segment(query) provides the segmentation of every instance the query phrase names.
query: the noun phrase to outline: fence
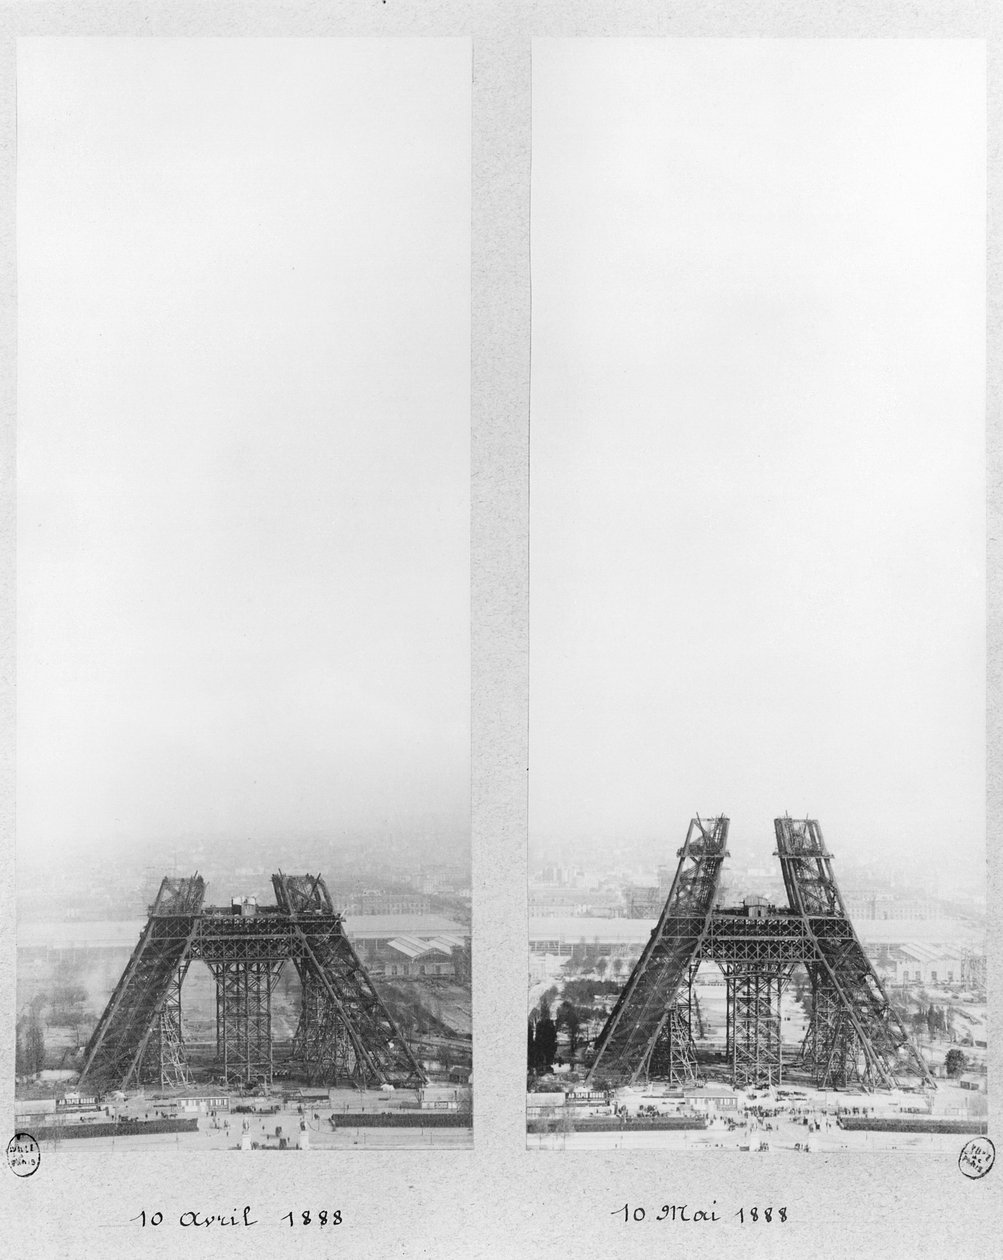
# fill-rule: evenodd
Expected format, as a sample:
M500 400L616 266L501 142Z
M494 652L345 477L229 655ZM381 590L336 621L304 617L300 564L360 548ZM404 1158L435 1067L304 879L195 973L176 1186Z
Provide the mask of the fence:
M32 1134L38 1141L100 1137L123 1137L141 1135L189 1132L198 1131L198 1120L194 1118L174 1120L166 1119L156 1121L132 1123L118 1123L112 1122L89 1124L84 1123L42 1127L33 1129Z
M530 1120L526 1126L529 1133L572 1132L614 1132L652 1130L703 1130L707 1127L704 1117L676 1116L626 1118L610 1117L584 1117L575 1119L567 1116L554 1120Z
M472 1117L470 1112L411 1111L407 1112L380 1113L352 1112L331 1115L332 1126L336 1128L458 1128L471 1128Z
M836 1123L845 1130L861 1130L905 1133L910 1132L929 1134L985 1134L987 1130L987 1120L935 1117L919 1117L915 1118L897 1117L851 1117L839 1116Z

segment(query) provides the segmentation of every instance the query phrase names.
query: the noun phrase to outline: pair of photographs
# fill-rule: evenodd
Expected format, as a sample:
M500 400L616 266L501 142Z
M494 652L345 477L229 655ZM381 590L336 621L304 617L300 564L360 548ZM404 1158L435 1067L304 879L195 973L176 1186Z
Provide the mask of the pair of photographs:
M470 642L498 642L529 680L528 912L506 938L530 982L510 1033L527 1021L526 1126L531 1149L951 1150L986 1126L985 771L985 49L973 41L548 39L533 42L528 238L509 263L532 286L531 397L512 425L474 395L483 441L471 443L471 379L490 377L472 282L472 222L491 223L491 183L471 184L471 41L464 39L38 39L19 40L17 64L17 1123L46 1149L469 1147L479 1090L471 997L499 941L479 940L471 864L471 792L493 818L491 755L469 753L491 652L471 661ZM493 519L472 493L517 467L532 488L521 519ZM515 594L489 628L470 587L487 576ZM529 590L510 547L512 530L529 540Z

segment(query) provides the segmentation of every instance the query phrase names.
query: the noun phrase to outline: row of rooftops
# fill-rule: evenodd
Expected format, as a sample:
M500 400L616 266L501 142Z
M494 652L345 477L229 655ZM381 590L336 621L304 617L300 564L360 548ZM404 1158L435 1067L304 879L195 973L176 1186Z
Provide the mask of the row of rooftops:
M464 938L455 934L442 934L430 938L411 935L404 935L393 938L387 944L387 949L395 951L411 959L431 953L437 953L449 956L454 948L462 948L466 943Z

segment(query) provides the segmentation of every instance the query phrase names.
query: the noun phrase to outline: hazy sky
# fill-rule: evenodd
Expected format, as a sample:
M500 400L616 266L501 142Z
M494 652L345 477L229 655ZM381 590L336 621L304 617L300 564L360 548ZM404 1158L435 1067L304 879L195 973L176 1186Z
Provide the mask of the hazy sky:
M18 823L21 853L187 834L276 838L437 813L462 822L468 806L469 686L469 391L470 51L469 40L44 39L18 43L19 466Z
M531 834L535 848L588 836L663 836L674 854L693 812L731 814L733 855L768 857L775 815L816 816L836 853L917 849L925 856L977 861L984 838L985 500L984 431L985 144L984 46L972 41L602 40L534 42L532 259L533 313L531 596Z

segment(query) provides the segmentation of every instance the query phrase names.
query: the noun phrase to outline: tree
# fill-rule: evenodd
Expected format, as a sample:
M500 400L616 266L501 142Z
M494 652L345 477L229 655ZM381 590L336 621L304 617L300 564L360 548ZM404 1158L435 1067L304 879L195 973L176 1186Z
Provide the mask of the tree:
M37 1017L33 1014L19 1021L18 1025L15 1052L17 1072L22 1075L33 1075L44 1068L45 1050L44 1035Z
M600 978L604 976L608 966L608 960L604 957L600 957L596 964L595 969Z
M536 1048L534 1026L531 1019L528 1023L527 1065L531 1071L536 1065Z
M569 1055L573 1060L578 1044L578 1036L581 1020L578 1012L573 1004L565 1000L557 1010L556 1028L564 1027L568 1030L569 1042Z
M622 974L625 965L622 957L617 957L613 959L612 968L614 975L619 976Z
M946 1071L948 1076L955 1078L961 1075L967 1064L967 1060L964 1054L960 1049L952 1048L947 1053L945 1063Z
M549 1009L548 1014L537 1022L535 1030L536 1061L539 1069L544 1070L549 1069L553 1064L557 1048L557 1038L556 1027L553 1020L549 1016Z

